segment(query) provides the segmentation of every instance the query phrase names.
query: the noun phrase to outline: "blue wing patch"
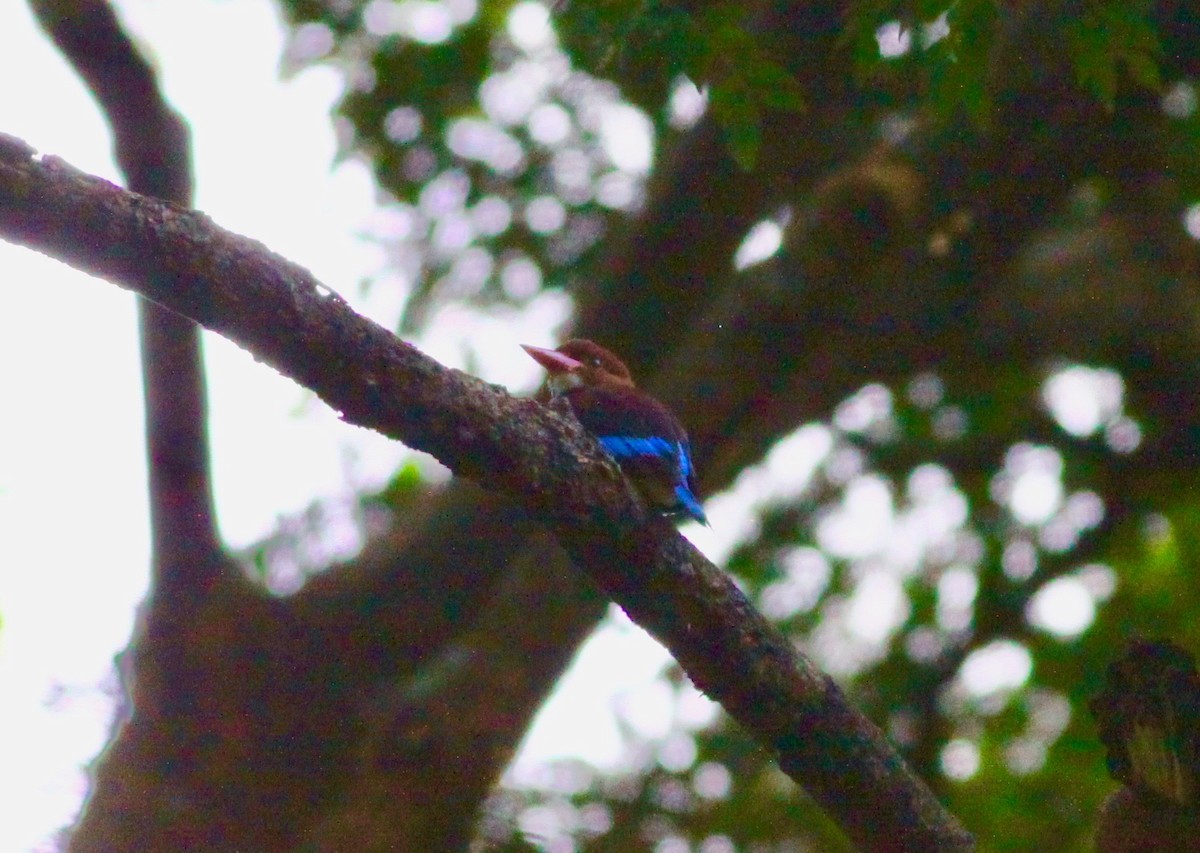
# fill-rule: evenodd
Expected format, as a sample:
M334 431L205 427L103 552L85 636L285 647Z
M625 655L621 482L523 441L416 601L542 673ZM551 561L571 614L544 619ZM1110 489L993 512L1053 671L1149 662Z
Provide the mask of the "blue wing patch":
M686 484L680 484L675 487L675 493L683 510L692 518L704 525L708 526L708 521L701 506Z
M690 457L690 450L688 442L685 441L678 444L678 455L681 473L684 481L688 482L694 473L692 463Z
M679 478L672 489L677 503L674 508L666 507L669 512L682 512L707 526L708 522L701 506L691 490L690 485L693 469L687 442L673 442L661 437L639 437L610 435L597 438L603 447L619 462L641 458L656 458L669 463L676 473L668 476Z
M673 459L679 451L679 446L665 439L657 437L602 436L598 438L602 445L612 456L618 460L641 456L653 456Z

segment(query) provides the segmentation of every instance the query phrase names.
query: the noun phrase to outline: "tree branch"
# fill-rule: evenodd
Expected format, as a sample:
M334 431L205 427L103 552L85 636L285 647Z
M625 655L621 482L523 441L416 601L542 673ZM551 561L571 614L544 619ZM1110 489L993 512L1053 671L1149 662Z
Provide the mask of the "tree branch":
M867 148L875 136L875 117L864 109L848 70L849 55L839 37L842 6L824 0L816 4L765 4L753 15L756 28L777 35L781 61L794 71L811 94L812 109L802 115L770 112L765 118L764 147L755 171L749 175L734 163L720 125L710 116L669 144L647 187L647 204L640 214L612 235L595 266L582 271L574 333L602 340L622 353L647 386L662 392L660 365L693 324L688 319L715 300L727 300L743 286L732 274L731 255L752 224L788 199L797 187L807 187L851 151ZM604 611L594 603L591 586L571 570L561 549L551 540L526 546L512 530L488 537L488 549L457 549L452 543L477 540L476 529L495 530L496 506L474 507L471 490L453 482L433 499L429 517L436 519L436 528L405 530L406 549L389 555L404 586L423 583L406 579L410 573L436 577L453 589L464 588L468 605L480 605L487 584L502 574L528 573L530 582L544 583L549 570L566 591L545 597L545 606L528 607L526 600L493 602L487 609L507 612L509 623L484 615L500 637L537 633L562 639L586 637ZM512 698L513 689L525 691L522 707L536 708L553 687L565 658L512 654L499 666L494 658L473 658L463 666L474 671L462 681ZM677 393L671 405L689 425L706 423L709 398L672 383ZM412 647L417 639L427 653L439 648L438 634L410 632L406 641L399 624L410 619L403 608L383 607L399 646ZM736 468L705 466L705 490L714 491L734 480ZM400 587L378 576L378 599L390 601ZM519 739L528 714L509 714L512 741ZM453 611L461 623L472 621L478 610L468 606ZM431 624L445 627L445 613L432 608ZM708 437L720 444L738 440L735 433ZM713 329L703 328L702 336L711 342ZM410 552L420 560L419 569L410 564ZM531 547L538 556L534 563L526 559ZM502 768L498 766L486 774L494 780ZM717 347L705 357L721 357Z
M319 395L348 422L370 428L430 453L456 472L511 495L547 524L579 568L672 652L694 682L779 755L781 768L805 787L863 850L962 850L971 848L970 838L905 766L874 725L855 711L832 681L817 670L751 607L731 580L660 519L648 519L618 468L566 412L512 396L469 375L443 367L352 310L300 267L274 255L255 242L220 230L201 214L126 192L52 158L37 159L19 139L0 138L0 235L144 295L223 334Z
M570 568L555 540L543 533L526 537L525 547L476 627L460 631L401 683L380 682L367 713L369 734L338 810L323 818L313 835L319 850L397 850L396 838L403 838L409 850L467 850L477 830L478 808L513 755L541 702L608 604L583 575ZM584 614L587 618L562 620L561 615ZM447 792L453 792L453 807L446 807ZM375 847L365 839L386 839Z
M231 567L220 546L213 507L207 425L207 403L198 327L189 320L152 303L139 300L139 312L155 591L184 599L208 589ZM192 196L189 128L162 98L153 69L135 48L106 0L31 0L30 4L40 24L98 100L112 130L115 157L132 191L187 206Z

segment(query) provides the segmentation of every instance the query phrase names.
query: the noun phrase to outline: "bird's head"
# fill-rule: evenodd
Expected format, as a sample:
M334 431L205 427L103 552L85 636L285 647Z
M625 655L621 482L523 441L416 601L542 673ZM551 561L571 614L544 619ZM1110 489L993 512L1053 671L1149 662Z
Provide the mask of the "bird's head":
M604 385L630 388L634 386L629 370L621 360L608 350L589 340L573 339L552 350L525 345L521 347L549 372L549 384L553 394L561 394L574 388L589 385Z

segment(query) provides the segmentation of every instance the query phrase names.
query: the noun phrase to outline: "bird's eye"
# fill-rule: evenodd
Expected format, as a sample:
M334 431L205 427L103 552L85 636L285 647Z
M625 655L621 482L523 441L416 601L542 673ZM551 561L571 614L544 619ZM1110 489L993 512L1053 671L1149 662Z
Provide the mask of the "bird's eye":
M593 357L590 361L591 366L599 368L601 365L601 361L598 357Z

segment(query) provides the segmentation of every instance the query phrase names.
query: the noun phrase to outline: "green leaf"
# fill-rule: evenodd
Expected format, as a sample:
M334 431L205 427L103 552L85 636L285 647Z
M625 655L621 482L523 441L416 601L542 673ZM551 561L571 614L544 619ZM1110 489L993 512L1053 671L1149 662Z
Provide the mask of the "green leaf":
M1162 85L1159 61L1164 52L1156 30L1150 18L1149 4L1142 2L1132 3L1106 1L1093 2L1084 14L1066 26L1066 45L1074 66L1078 82L1108 108L1113 108L1123 72L1125 76L1140 87L1158 91Z
M710 106L717 121L721 127L732 154L739 167L748 170L753 168L757 161L757 156L761 143L761 115L756 103L738 88L717 87L710 90Z
M797 80L788 70L769 60L763 60L747 69L748 88L763 106L784 111L803 111L806 107L806 100L803 89Z

